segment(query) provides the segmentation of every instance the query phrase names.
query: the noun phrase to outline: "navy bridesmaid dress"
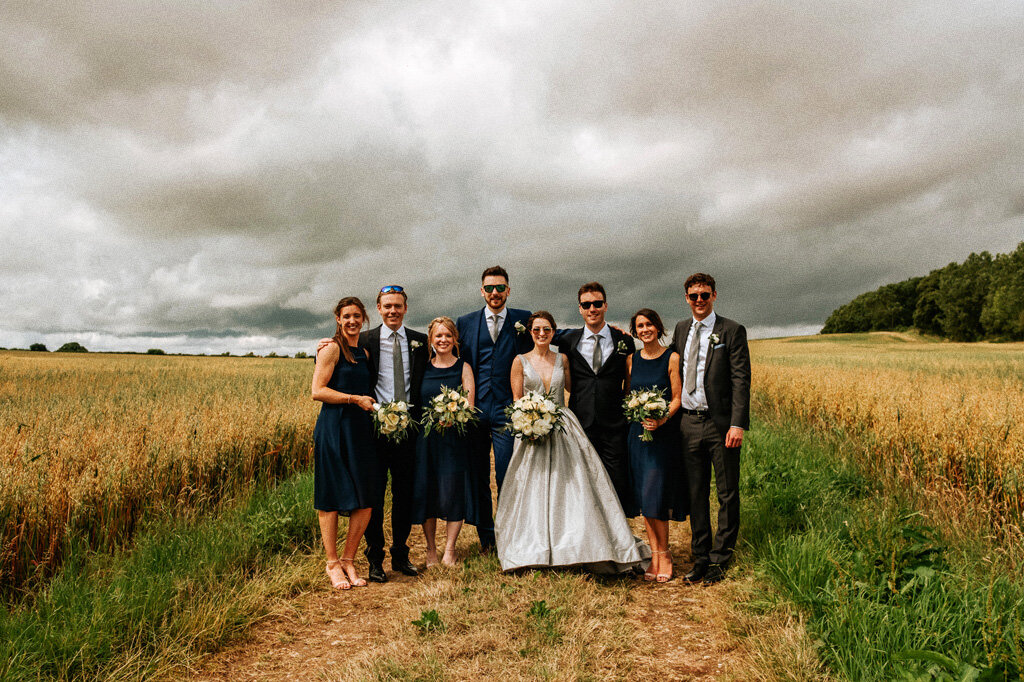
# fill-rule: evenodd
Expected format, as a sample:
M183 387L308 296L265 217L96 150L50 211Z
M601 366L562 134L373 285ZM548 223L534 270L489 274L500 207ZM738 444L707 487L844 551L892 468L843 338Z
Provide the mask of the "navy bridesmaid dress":
M335 404L323 403L313 432L314 454L314 506L317 510L347 513L357 509L379 506L382 502L376 454L372 434L373 430L371 414L354 404ZM372 395L371 376L365 351L357 347L350 347L356 363L349 363L341 353L327 386L340 392L357 395Z
M460 435L453 427L443 433L433 430L428 436L420 432L417 437L414 471L414 490L412 510L412 523L421 524L428 518L439 518L448 521L464 521L479 526L480 516L474 493L474 483L470 474L469 453L472 441L472 430L468 428L465 436ZM463 361L460 357L450 368L437 368L430 362L426 366L421 386L421 398L423 410L428 409L429 401L440 393L442 387L457 388L462 386Z
M643 428L640 423L631 422L628 437L628 448L631 476L636 505L628 515L635 517L638 513L650 519L686 521L689 506L685 474L682 462L682 442L680 430L680 416L678 412L674 417L653 432L654 438L652 442L644 442L639 439ZM633 354L630 384L630 391L662 388L667 401L671 401L671 385L669 377L669 363L672 349L666 349L660 357L650 360L644 359L639 350Z

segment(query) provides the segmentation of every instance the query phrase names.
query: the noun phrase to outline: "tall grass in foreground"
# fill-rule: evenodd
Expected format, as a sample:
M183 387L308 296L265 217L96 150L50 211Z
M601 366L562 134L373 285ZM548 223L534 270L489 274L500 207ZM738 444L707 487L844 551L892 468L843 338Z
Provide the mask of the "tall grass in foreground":
M142 517L169 511L182 515L217 507L222 499L309 467L311 460L310 437L318 406L307 397L312 363L285 359L211 358L3 352L0 359L0 594L50 575L66 559L72 536L78 546L109 551L129 540Z
M948 542L933 518L915 510L913 495L870 477L857 460L857 448L840 436L826 437L802 424L778 422L755 425L746 444L741 484L744 498L743 553L775 589L766 590L765 603L769 610L778 609L781 602L795 605L805 616L820 657L833 672L847 680L978 680L1017 680L1024 671L1024 585L1008 576L1006 558L984 543Z
M310 586L308 563L288 558L297 550L309 551L318 542L315 515L311 514L312 476L306 472L270 491L257 492L243 503L198 523L169 517L143 530L133 551L108 554L73 552L57 577L39 591L33 603L10 608L0 607L0 680L150 679L177 674L212 650L237 636L266 610L267 598Z
M837 434L860 445L858 458L870 473L918 496L927 508L944 509L950 522L974 524L967 534L977 534L981 525L1007 548L1024 543L1020 525L1024 516L1024 345L928 343L907 335L860 334L757 341L751 347L754 370L753 412L769 419L796 419L824 433Z

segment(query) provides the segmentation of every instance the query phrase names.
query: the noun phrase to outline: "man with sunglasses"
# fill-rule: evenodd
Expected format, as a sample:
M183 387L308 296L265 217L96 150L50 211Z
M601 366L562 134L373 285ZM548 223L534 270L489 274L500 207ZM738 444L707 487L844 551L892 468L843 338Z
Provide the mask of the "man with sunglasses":
M418 419L419 389L428 359L426 334L404 327L404 318L408 309L406 291L399 285L387 285L380 289L376 298L377 310L383 320L381 325L360 333L359 344L368 351L370 359L371 383L377 402L383 403L398 399L411 403L412 417ZM413 490L412 476L415 458L415 437L411 435L397 443L379 436L375 436L375 446L380 467L381 490L386 489L389 471L392 493L391 525L392 531L391 568L409 576L417 576L417 570L409 560L408 538L411 530L411 509ZM373 582L387 582L387 575L383 568L385 538L383 527L383 508L374 508L365 532L366 546L365 554L369 564L368 579ZM329 343L331 339L321 339L320 346Z
M628 426L622 407L628 376L627 358L636 350L633 339L621 331L607 324L605 318L608 309L606 292L599 282L590 282L581 286L578 292L579 309L585 324L585 328L560 330L556 334L555 341L559 348L569 358L572 386L569 407L579 420L588 438L600 457L611 480L623 508L629 516L633 503L629 480L627 442Z
M470 365L476 379L476 406L480 411L481 422L476 439L476 451L470 459L483 516L491 518L490 475L490 452L493 446L495 477L499 493L510 461L513 447L513 437L505 430L506 418L503 409L513 401L510 379L512 363L517 355L529 351L533 345L529 335L516 329L517 322L524 330L531 311L505 307L510 291L508 274L502 266L492 266L483 271L480 292L486 304L482 309L459 317L456 323L462 359ZM489 551L494 545L493 525L477 527L482 550Z
M717 296L714 277L697 272L687 279L684 286L692 317L677 324L671 346L680 356L680 373L683 385L680 428L683 436L683 458L690 498L691 549L694 566L684 577L690 583L701 581L706 585L720 581L733 555L739 528L739 488L740 450L745 430L749 428L750 360L745 327L719 315L712 310ZM712 467L714 471L719 504L718 527L712 543L709 497Z

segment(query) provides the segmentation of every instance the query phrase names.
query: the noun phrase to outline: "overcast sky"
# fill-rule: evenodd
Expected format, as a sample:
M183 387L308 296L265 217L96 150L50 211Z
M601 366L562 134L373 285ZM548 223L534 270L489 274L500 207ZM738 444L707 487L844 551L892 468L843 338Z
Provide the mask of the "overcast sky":
M580 283L597 278L609 289L610 317L623 320L639 307L652 306L671 324L685 313L681 284L692 271L710 271L719 282L718 312L746 324L752 336L816 332L834 307L867 290L961 260L973 251L1007 252L1024 238L1024 8L1021 2L784 1L688 2L220 2L173 0L51 2L4 0L0 10L0 347L79 340L92 350L161 348L197 352L311 352L313 339L333 332L331 308L345 294L371 302L380 284L402 283L411 294L410 324L479 307L479 272L498 262L510 271L514 307L550 309L562 325L580 323L574 296Z

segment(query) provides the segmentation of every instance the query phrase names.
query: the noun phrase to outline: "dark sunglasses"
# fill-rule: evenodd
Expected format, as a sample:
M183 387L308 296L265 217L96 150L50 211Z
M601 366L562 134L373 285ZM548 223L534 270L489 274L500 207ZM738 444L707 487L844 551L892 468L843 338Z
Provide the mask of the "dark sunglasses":
M704 291L706 292L692 293L687 294L687 298L691 301L695 302L699 299L703 301L707 301L712 297L712 292L708 292Z
M493 284L489 285L483 285L484 292L491 293L495 291L501 293L505 292L507 288L507 284Z
M401 293L404 291L403 287L396 285L387 285L380 288L380 293L384 294L389 293Z
M581 308L585 310L589 310L592 306L596 308L600 308L604 306L605 302L606 301L600 300L596 301L579 302Z
M552 327L548 326L542 327L533 327L531 330L532 333L549 333L553 331Z

